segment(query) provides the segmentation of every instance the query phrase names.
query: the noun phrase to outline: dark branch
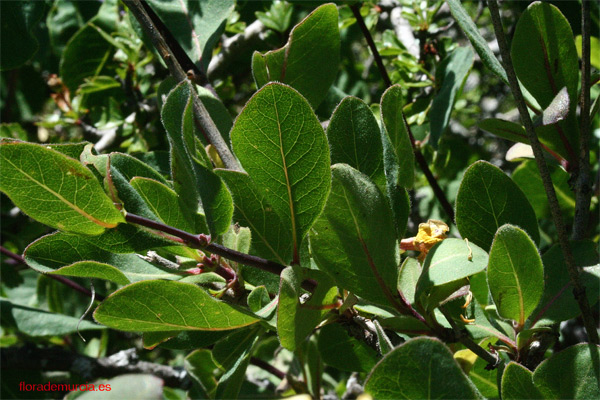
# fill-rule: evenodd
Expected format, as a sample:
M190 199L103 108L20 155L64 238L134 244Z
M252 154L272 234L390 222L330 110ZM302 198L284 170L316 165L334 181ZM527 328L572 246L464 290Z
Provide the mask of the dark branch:
M188 77L186 72L181 65L172 50L151 18L140 0L125 0L123 1L140 24L165 62L170 72L178 82L186 81ZM194 114L210 142L215 148L227 169L236 170L241 170L240 166L228 147L211 117L194 89L192 92Z
M590 91L591 87L590 74L590 2L584 0L582 3L582 60L581 65L580 132L580 141L579 166L577 178L575 186L576 200L576 204L572 237L575 240L580 240L585 237L589 220L589 212L592 194L591 181L589 148L590 146L590 129L591 125L590 118Z
M549 203L553 221L557 231L560 245L563 252L570 278L574 288L574 294L580 308L590 342L594 344L599 344L598 335L589 303L585 291L585 287L580 283L579 270L575 264L572 252L568 242L568 236L549 171L545 161L543 151L527 109L513 66L509 48L504 33L497 2L493 0L488 0L489 7L495 32L502 57L502 61L507 74L511 89L519 111L522 123L525 127L535 158Z
M88 289L69 279L62 276L55 275L51 274L44 274L44 275L61 283L91 298L93 296L92 292ZM24 258L23 257L8 250L1 246L0 247L0 252L18 263L23 265L28 266ZM104 297L96 293L94 298L99 301L103 301Z
M94 358L68 351L60 347L40 348L30 344L20 347L0 348L0 364L2 369L19 370L50 371L69 371L81 376L86 380L91 381L101 378L109 378L124 374L135 373L151 374L163 380L166 386L184 389L189 389L192 383L190 377L184 369L176 368L139 360L135 349L123 350L108 357Z

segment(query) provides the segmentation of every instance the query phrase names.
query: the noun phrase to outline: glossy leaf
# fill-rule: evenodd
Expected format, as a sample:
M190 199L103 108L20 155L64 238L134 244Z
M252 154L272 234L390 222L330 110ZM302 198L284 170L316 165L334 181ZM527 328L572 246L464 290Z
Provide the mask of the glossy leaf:
M473 53L469 48L463 47L458 47L449 54L442 62L440 72L436 72L436 79L441 81L441 86L432 103L429 115L431 129L429 142L436 148L441 137L449 122L456 98L459 93L466 78L473 64Z
M365 175L345 164L336 164L331 168L333 177L332 190L323 214L319 218L311 231L310 242L314 258L320 269L330 274L341 287L369 300L381 304L389 304L396 296L397 269L398 259L395 230L390 208L385 198L377 186Z
M528 235L520 228L507 224L499 228L494 239L490 252L489 264L487 273L490 292L496 306L499 315L504 318L511 319L522 325L537 306L542 296L544 288L544 271L540 256L535 245Z
M283 264L288 264L292 258L292 246L291 233L288 226L284 225L263 194L252 180L246 173L228 170L215 170L216 174L224 180L233 195L234 203L234 222L251 229L252 235L252 253Z
M277 312L277 331L281 345L289 350L296 350L322 319L329 311L336 302L337 289L326 275L319 271L310 270L299 268L287 267L280 275L281 279ZM301 283L310 278L319 282L315 291L306 302L301 302L299 298L302 294Z
M501 386L502 398L508 400L514 400L529 399L534 400L543 398L542 394L539 391L533 384L533 373L526 368L519 364L511 361L504 370L502 377Z
M459 239L451 238L444 240L433 247L428 253L423 264L423 270L416 287L415 299L427 308L432 309L454 292L466 284L465 279L485 269L488 263L488 256L486 252L476 245Z
M481 35L476 25L468 14L459 0L447 0L447 3L454 18L471 43L474 48L480 57L484 65L488 68L505 83L508 84L506 72L497 58L489 47L486 41Z
M186 0L174 2L168 2L157 0L149 0L148 3L167 27L190 58L202 70L206 70L211 59L213 48L218 41L225 25L226 20L233 9L234 0L206 0L202 1Z
M58 152L39 145L20 142L3 142L0 146L0 158L2 165L0 188L24 213L45 224L66 231L90 235L99 235L107 228L112 228L124 220L91 172L77 161Z
M375 367L371 372L365 384L365 392L376 398L396 398L429 399L441 398L458 399L479 399L483 397L462 371L449 350L443 343L436 339L424 338L416 338L408 341L386 355Z
M600 397L600 384L598 376L600 369L600 348L596 345L584 343L569 347L545 360L537 367L533 374L533 382L545 398L566 399L592 399Z
M386 174L394 176L391 180L395 185L399 185L408 188L412 188L414 181L414 155L407 129L403 119L402 111L405 101L402 96L402 89L400 85L394 85L387 89L382 96L380 107L384 130L382 134L388 136L397 164L392 169L386 167Z
M342 163L347 164L368 176L375 182L381 183L385 180L383 165L383 151L380 136L380 128L369 106L360 99L349 96L343 99L332 114L327 130L327 136L330 147L332 164Z
M532 323L539 325L548 325L575 318L581 313L577 302L573 295L572 286L568 271L565 266L564 255L559 245L553 245L542 257L544 268L544 278L545 284L543 297L538 306L531 316ZM585 286L587 299L592 306L598 302L598 294L600 290L600 268L596 246L592 241L570 242L576 266L580 268L579 281Z
M23 64L33 57L39 48L39 44L36 38L31 32L42 17L46 8L44 3L38 2L7 2L3 4L1 18L1 27L0 34L5 39L1 41L0 70L7 70L16 68Z
M41 273L55 273L62 275L106 279L122 284L151 279L177 279L181 277L172 271L164 270L143 260L135 254L117 254L102 250L84 237L60 232L42 237L29 245L24 252L25 259L30 267Z
M297 260L301 241L323 208L330 188L329 151L326 137L320 124L307 102L298 92L287 86L275 82L264 87L250 99L238 117L231 132L231 137L234 151L245 169L284 224L291 227L294 256Z
M0 307L3 327L8 326L13 326L20 332L27 335L35 337L44 336L62 336L77 332L79 319L74 317L56 313L49 312L45 310L29 307L19 304L14 303L7 299L0 298ZM100 330L105 328L84 319L79 326L79 331L88 330Z
M94 312L94 317L98 322L115 329L126 331L136 331L141 332L175 330L228 330L252 324L259 321L249 313L243 312L222 301L217 300L195 285L191 284L156 280L135 283L125 287L111 294Z
M349 336L348 332L339 324L328 324L319 330L318 343L319 351L324 363L343 371L369 372L379 359L377 352L363 341L360 341L353 337Z
M340 57L340 35L338 25L338 14L337 7L331 3L320 6L292 29L288 42L283 48L262 54L258 52L254 53L252 63L253 74L257 87L261 87L271 81L286 83L300 92L308 101L314 109L319 105L326 95L337 74Z
M533 239L535 243L539 243L539 232L535 212L518 186L498 168L484 161L478 161L470 166L464 175L457 195L456 206L456 223L462 237L479 246L485 250L489 249L497 229L502 225L509 223L522 227Z

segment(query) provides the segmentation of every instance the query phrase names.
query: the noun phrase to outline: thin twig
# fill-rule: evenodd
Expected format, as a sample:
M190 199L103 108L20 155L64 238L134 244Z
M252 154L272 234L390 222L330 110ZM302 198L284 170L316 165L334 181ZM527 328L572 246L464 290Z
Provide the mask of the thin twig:
M366 26L365 22L360 12L360 3L357 3L350 6L350 8L357 21L358 24L371 50L376 63L380 72L387 88L393 85L383 63L382 59L377 49L370 32Z
M162 232L167 233L178 238L182 239L184 244L189 247L207 251L211 253L216 254L232 261L263 270L279 276L286 266L282 264L259 257L243 253L226 247L216 243L210 243L210 236L203 234L196 235L170 226L165 224L148 219L128 212L125 216L127 222L147 227ZM304 289L312 292L316 287L317 283L312 280L306 280L301 284Z
M589 152L590 140L590 91L591 87L590 82L590 8L589 1L582 1L582 61L581 65L580 132L580 142L579 165L578 174L575 186L576 202L572 236L573 240L580 240L584 238L588 227L590 205L592 196Z
M285 378L286 374L282 371L270 364L263 360L259 359L255 357L251 357L250 360L250 364L254 365L268 372L282 380Z
M466 347L478 356L480 357L488 363L489 369L496 368L502 361L500 358L490 353L477 344L468 337L465 332L460 329L452 317L444 306L438 307L442 313L451 326L454 332L457 339Z
M543 151L535 131L524 100L513 66L509 48L503 30L501 18L496 0L488 0L489 7L505 70L506 70L511 90L515 99L522 121L527 133L544 186L549 203L553 221L557 231L559 242L563 252L571 282L574 287L573 293L581 311L584 324L588 334L589 341L594 344L599 344L598 335L589 303L585 292L585 288L581 283L579 277L579 270L575 264L572 252L568 242L568 237L550 175L544 157Z
M188 80L187 74L183 69L176 58L171 49L147 13L140 0L123 0L125 4L138 21L165 62L170 72L179 83ZM227 169L240 171L241 167L227 146L214 122L203 104L199 98L195 90L192 91L194 115L199 122L203 130L210 142L215 148Z
M65 277L52 274L44 274L44 275L61 283L91 298L94 296L91 291L75 282ZM10 251L2 246L0 246L0 252L18 263L29 267L23 257ZM99 301L103 301L104 297L96 293L95 298Z
M404 117L404 121L409 131L412 147L416 160L433 190L435 195L440 202L443 208L452 222L454 222L454 210L430 169L428 164L425 159L420 150L416 145L414 138ZM360 13L360 9L358 4L350 5L350 7L365 38L370 48L378 68L387 87L393 86L386 69L381 57L376 47L371 34L366 25Z

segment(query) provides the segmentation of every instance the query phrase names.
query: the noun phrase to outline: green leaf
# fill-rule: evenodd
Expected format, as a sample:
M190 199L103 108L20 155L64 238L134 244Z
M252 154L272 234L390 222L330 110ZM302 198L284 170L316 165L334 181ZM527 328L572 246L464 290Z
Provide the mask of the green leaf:
M231 132L232 143L236 155L258 188L269 202L284 224L291 227L294 259L298 261L299 250L302 240L323 208L330 188L329 151L326 137L320 124L306 100L298 92L287 86L275 82L264 87L250 99L238 117Z
M442 62L440 66L440 71L436 71L436 80L442 84L432 103L429 115L431 129L429 142L435 148L437 148L438 142L447 126L457 97L473 64L473 53L469 48L463 47L458 47L449 54Z
M106 24L106 17L109 15L113 22L118 20L118 10L116 1L112 0L103 3L98 15L85 25L74 35L70 39L61 55L59 70L62 80L73 94L86 78L93 77L103 74L102 72L114 49L111 43L108 42L100 31L111 30L115 28L114 24Z
M81 321L78 328L79 319L74 317L55 313L14 303L7 299L0 298L0 306L2 323L3 327L12 326L16 328L20 333L35 337L42 336L61 336L70 334L80 330L99 330L105 328L86 320Z
M578 58L572 31L569 23L556 6L540 2L534 2L526 10L517 23L511 46L511 54L516 74L520 81L530 94L535 98L543 109L549 106L562 88L566 87L571 104L568 118L556 126L560 129L558 139L567 149L568 155L567 159L571 160L576 157L575 149L579 148L579 135L575 112L577 108L579 71Z
M145 349L152 349L159 345L162 348L173 350L186 350L210 346L230 333L230 331L156 331L152 332L143 332L143 344Z
M195 139L195 130L193 118L192 87L188 82L183 82L171 90L164 103L161 112L161 118L169 139L171 159L171 173L175 190L179 196L182 209L190 220L197 211L200 199L198 191L193 158L196 154Z
M260 20L265 26L278 32L283 33L287 30L290 24L293 10L292 4L282 1L278 1L273 3L267 12L256 12L255 14L258 20Z
M88 240L84 237L61 232L57 232L50 235L44 236L30 244L24 252L25 259L30 267L41 273L55 273L61 275L106 279L121 284L151 279L180 279L179 275L174 274L170 271L163 270L143 260L135 254L116 254L109 251L105 251L95 246L92 241Z
M178 196L173 190L157 181L151 179L139 177L135 177L129 182L138 192L146 202L155 215L166 224L182 230L190 232L194 231L194 221L187 220L182 210L178 201Z
M94 312L94 317L98 322L115 329L126 331L138 331L142 332L176 330L229 330L252 324L258 321L255 317L224 302L217 300L196 285L171 281L150 280L131 284L111 294Z
M535 245L526 232L515 226L507 224L499 228L494 239L490 252L489 264L487 274L491 295L497 308L498 313L501 317L514 320L521 326L537 306L543 294L544 288L544 271L540 256Z
M377 352L363 341L360 341L350 335L340 324L335 323L326 325L319 330L318 343L318 348L324 363L342 371L359 372L366 372L370 371L379 359Z
M533 374L533 382L545 398L564 399L592 399L600 397L600 385L598 375L600 368L600 347L592 344L584 343L569 347L545 360L537 367Z
M483 398L462 371L449 350L443 343L436 339L426 338L416 338L408 341L386 355L375 367L371 372L365 384L365 392L376 398L387 398L430 399L442 398L455 399L479 399Z
M217 382L214 376L214 371L217 367L212 357L210 350L204 349L200 349L192 352L185 357L184 364L185 370L197 381L208 398L210 398L209 394L211 394L216 388Z
M512 180L518 185L525 195L532 206L538 219L547 218L551 218L549 204L541 178L535 160L528 160L521 163L514 171L512 175ZM548 165L555 190L563 216L573 217L575 209L575 196L568 183L570 176L565 170L558 166L554 165Z
M488 256L486 252L476 245L459 239L448 238L432 247L423 263L423 270L416 287L415 294L415 300L432 309L453 292L465 285L465 278L484 270L488 263Z
M248 329L240 329L228 335L216 343L213 348L212 353L213 359L219 367L226 371L234 367L239 357L246 352L248 348L256 341L259 335L260 326Z
M417 284L422 272L421 266L415 258L407 257L402 263L399 269L398 278L398 290L411 305L415 303L415 292Z
M380 320L380 322L383 328L389 329L394 331L411 335L415 335L426 334L430 332L430 328L419 320L411 316L404 316L400 316L387 318Z
M283 347L291 351L296 350L329 311L334 303L335 304L338 291L329 278L320 271L310 270L298 267L287 267L280 275L281 279L277 315L277 329L280 342ZM313 279L319 282L315 291L306 302L301 302L299 298L302 294L301 283L307 279Z
M271 301L267 290L265 286L259 286L255 288L248 294L247 301L249 307L255 314L259 311L264 307Z
M476 25L468 14L459 0L447 0L448 5L453 16L462 30L465 34L480 57L483 64L487 67L506 84L508 85L508 81L506 72L499 61L488 46L486 41L481 35Z
M327 130L327 136L330 147L332 164L342 163L347 164L368 176L372 180L380 185L385 179L383 165L383 151L380 137L381 132L373 113L367 104L355 97L349 96L343 99L332 114Z
M396 234L390 207L378 187L365 175L345 164L336 164L331 168L333 176L332 190L323 214L319 218L311 231L310 242L314 258L320 269L330 274L340 286L368 300L382 304L388 304L397 300L396 288L398 264L399 260L396 242Z
M578 58L572 31L569 23L557 7L547 3L533 2L522 15L516 26L511 48L511 54L515 70L520 81L535 98L542 107L546 108L562 88L566 86L571 100L577 99L578 69Z
M590 62L593 67L600 70L600 40L596 37L590 35ZM577 35L575 38L575 42L577 53L580 59L582 56L582 35Z
M219 40L229 15L233 10L234 0L206 0L202 1L186 0L174 2L167 2L159 0L149 0L148 3L172 34L174 38L181 46L190 58L201 70L206 71L212 55L213 48Z
M250 362L251 352L253 348L258 340L258 336L255 335L253 341L247 342L245 347L238 354L238 356L233 365L219 380L215 394L215 398L220 399L231 399L238 398L241 386L246 376L246 371Z
M293 244L290 228L283 223L263 194L252 180L246 173L229 170L215 170L216 174L224 180L233 196L234 202L234 221L240 225L252 229L252 244L251 253L286 265L292 260Z
M292 29L288 42L283 48L262 54L258 52L254 52L252 64L253 74L257 87L261 87L271 81L276 81L288 84L300 92L308 101L315 110L322 101L326 95L337 74L340 57L340 35L338 25L338 14L337 7L331 3L320 6Z
M31 31L35 28L44 14L46 6L44 2L11 2L3 3L0 19L0 35L3 39L0 46L0 70L7 70L17 68L32 58L38 50L39 46L38 41Z
M531 319L534 326L553 324L575 318L580 315L581 311L572 291L572 285L561 248L558 244L550 248L542 257L544 268L544 278L545 284L543 297L537 309L532 314ZM591 241L570 242L576 266L580 268L579 279L586 289L586 295L591 306L598 302L598 294L600 290L600 265L598 261L598 254L596 248L596 244Z
M125 220L105 193L92 173L78 162L58 152L39 145L20 142L2 142L0 146L0 158L2 164L0 188L23 212L42 223L66 231L90 235L99 235L107 228L112 228Z
M392 170L385 173L389 175L393 174L392 182L396 185L402 186L406 188L412 188L414 183L414 154L406 126L403 119L402 110L405 102L402 96L402 89L400 85L394 85L387 89L382 96L380 105L381 111L381 118L384 126L383 135L387 135L391 144L391 147L397 163ZM388 166L385 170L388 171Z
M196 174L198 191L202 200L202 204L209 230L212 235L217 236L227 232L231 224L234 208L232 196L228 189L220 178L213 172L199 163L194 161L194 166Z
M456 206L456 223L461 236L476 244L485 250L489 249L497 229L504 224L508 223L520 226L532 237L535 243L539 243L539 231L534 210L523 193L515 183L498 168L485 161L478 161L470 166L464 175L457 195Z
M135 177L140 177L154 180L164 185L168 185L167 180L157 171L148 165L134 157L121 153L110 153L110 165L118 170L124 177L127 181L131 181Z
M483 396L486 398L499 398L499 388L498 375L500 372L499 368L493 369L487 368L489 363L480 357L476 357L474 364L468 373L469 377ZM487 343L495 342L495 338L494 339L486 340L482 343L479 343L480 347L487 349Z
M508 400L513 400L530 399L534 400L543 398L542 394L539 391L533 384L533 373L523 366L515 362L511 361L504 370L502 377L501 386L502 398Z
M26 141L27 139L27 133L22 127L19 123L0 123L0 137L4 138L15 139Z
M163 379L150 374L123 374L108 380L97 381L94 383L96 390L100 390L100 385L103 385L107 392L110 386L110 396L100 392L83 390L70 392L65 398L65 400L95 400L102 397L115 396L114 398L133 400L163 400L163 387L164 383ZM80 386L86 387L85 384Z

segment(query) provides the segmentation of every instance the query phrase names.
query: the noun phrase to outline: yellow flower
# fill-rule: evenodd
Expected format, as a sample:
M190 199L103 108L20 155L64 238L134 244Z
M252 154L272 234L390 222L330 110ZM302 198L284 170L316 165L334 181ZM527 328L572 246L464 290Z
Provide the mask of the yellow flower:
M423 260L430 249L437 243L445 239L449 228L447 224L442 221L430 219L425 223L419 224L419 229L414 241L414 245L421 253L418 260Z

